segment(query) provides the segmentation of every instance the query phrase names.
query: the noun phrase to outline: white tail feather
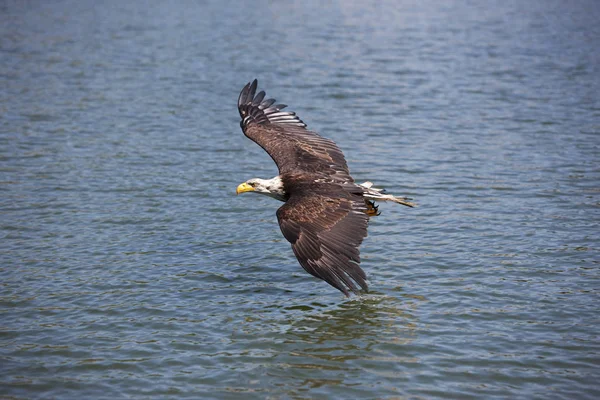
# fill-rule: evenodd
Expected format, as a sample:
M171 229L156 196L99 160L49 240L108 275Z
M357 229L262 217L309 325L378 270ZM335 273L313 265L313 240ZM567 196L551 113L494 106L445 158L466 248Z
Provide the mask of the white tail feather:
M365 189L363 195L365 198L380 201L390 201L410 207L415 207L417 204L410 202L408 198L398 197L391 195L384 194L384 189L377 188L373 187L373 183L368 181L358 185Z

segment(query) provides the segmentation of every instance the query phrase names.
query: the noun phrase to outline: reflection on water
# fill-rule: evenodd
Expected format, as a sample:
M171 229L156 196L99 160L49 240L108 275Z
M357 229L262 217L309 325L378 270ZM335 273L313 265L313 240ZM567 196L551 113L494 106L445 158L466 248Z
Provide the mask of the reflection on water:
M401 347L415 339L416 333L416 321L412 313L401 305L401 299L384 296L371 296L342 303L338 307L294 321L285 336L291 360L284 366L288 369L304 368L342 370L348 368L352 360L372 361L382 366L386 363L405 362L409 360L402 356ZM375 342L371 341L375 337L379 339Z
M259 335L268 325L278 329L287 324L286 329L274 338L263 350L252 355L260 360L260 377L253 373L248 374L256 379L239 380L227 390L246 393L256 390L271 392L269 382L294 381L285 393L297 397L307 390L322 388L334 385L343 393L363 384L359 375L354 374L360 370L366 370L375 375L391 378L398 374L398 365L419 364L418 357L407 355L403 348L417 338L417 321L415 317L419 302L408 296L393 297L384 295L370 294L339 303L326 304L321 302L313 302L307 305L272 306L247 319L242 330L244 335ZM289 315L281 321L280 306ZM240 335L231 342L244 341Z
M398 298L382 295L368 294L363 297L344 302L331 309L327 309L321 313L309 315L292 323L290 328L286 333L286 337L291 337L300 342L313 343L326 346L339 342L343 342L370 337L384 335L393 339L395 343L401 344L405 341L410 341L415 333L415 318L406 304L402 304L403 298Z

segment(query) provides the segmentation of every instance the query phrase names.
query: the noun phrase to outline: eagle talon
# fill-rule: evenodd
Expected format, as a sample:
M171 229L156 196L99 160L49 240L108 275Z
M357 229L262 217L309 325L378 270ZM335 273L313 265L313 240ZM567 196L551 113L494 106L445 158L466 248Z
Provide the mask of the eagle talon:
M373 201L369 200L365 200L365 203L367 207L366 214L370 217L377 216L381 214L378 210L379 206L374 203Z

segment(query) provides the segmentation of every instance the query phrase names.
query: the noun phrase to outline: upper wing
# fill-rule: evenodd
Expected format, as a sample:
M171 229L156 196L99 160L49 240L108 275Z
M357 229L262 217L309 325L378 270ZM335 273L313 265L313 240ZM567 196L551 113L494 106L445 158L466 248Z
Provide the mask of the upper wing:
M342 152L334 142L306 129L306 124L297 117L294 112L280 111L287 106L280 104L274 105L275 99L266 99L264 90L256 94L257 80L255 79L252 83L248 83L241 92L238 101L238 107L242 120L240 124L245 135L263 148L277 164L280 174L299 170L314 173L325 173L335 181L342 182L353 182L346 161Z
M364 199L354 194L343 192L340 187L340 197L331 197L320 194L293 194L287 202L276 211L281 230L285 238L292 243L292 249L302 267L313 276L322 279L348 296L348 288L354 292L358 290L354 282L366 291L368 288L364 271L359 267L360 257L358 248L367 234L368 218Z

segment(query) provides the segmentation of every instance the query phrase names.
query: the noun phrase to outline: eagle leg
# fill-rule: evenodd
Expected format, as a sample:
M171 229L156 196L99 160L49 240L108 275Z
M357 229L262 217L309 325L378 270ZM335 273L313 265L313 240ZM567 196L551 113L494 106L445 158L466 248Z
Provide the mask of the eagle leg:
M380 212L378 210L379 207L375 205L376 204L372 201L370 200L365 200L365 205L366 203L367 209L366 214L370 217L376 216L380 215Z

